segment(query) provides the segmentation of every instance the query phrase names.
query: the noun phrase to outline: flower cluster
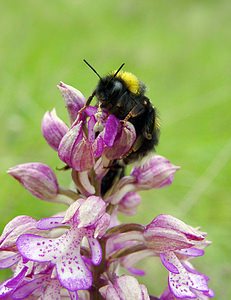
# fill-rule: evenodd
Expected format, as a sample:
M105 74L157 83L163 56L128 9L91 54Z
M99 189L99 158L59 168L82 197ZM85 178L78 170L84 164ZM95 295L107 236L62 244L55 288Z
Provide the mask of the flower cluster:
M42 133L46 141L57 153L64 166L63 170L71 169L72 188L61 187L54 172L49 166L38 162L21 164L9 169L9 174L21 183L32 194L41 200L63 203L67 206L66 210L48 218L36 220L28 216L18 216L7 224L0 238L0 269L11 268L13 276L0 284L0 299L73 299L88 300L93 299L120 300L139 300L208 299L213 297L213 292L208 287L208 277L198 272L190 262L193 258L204 255L204 248L210 243L206 239L206 234L169 215L159 215L146 225L133 223L121 224L117 217L119 212L128 215L134 215L141 200L138 191L149 189L159 189L172 183L175 172L179 169L162 156L155 155L148 158L132 169L129 175L120 174L111 178L108 174L129 152L137 138L135 128L129 121L123 122L99 107L85 106L85 98L79 91L61 82L58 86L65 101L70 121L69 127L58 117L55 110L45 113L42 122ZM145 271L135 268L136 263L149 256L156 256L168 272L168 282L167 287L160 296L150 295L146 287L138 282L137 277L143 275ZM120 267L127 269L127 275L121 275ZM102 182L107 182L106 191L102 193Z

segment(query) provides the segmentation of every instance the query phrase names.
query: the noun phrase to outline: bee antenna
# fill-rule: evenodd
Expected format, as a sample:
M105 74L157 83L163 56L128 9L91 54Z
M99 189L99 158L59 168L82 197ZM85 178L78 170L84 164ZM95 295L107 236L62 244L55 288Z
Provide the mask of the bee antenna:
M125 64L124 62L118 69L115 73L113 77L117 77L116 76L123 67Z
M101 79L102 79L102 78L94 68L84 59L83 60L88 66L89 67L90 67L95 74Z

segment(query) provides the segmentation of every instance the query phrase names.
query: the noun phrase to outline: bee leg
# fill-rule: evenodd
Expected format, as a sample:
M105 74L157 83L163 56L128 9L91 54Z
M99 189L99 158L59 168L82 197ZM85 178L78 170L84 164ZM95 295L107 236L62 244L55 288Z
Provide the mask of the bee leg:
M107 192L111 190L112 184L113 182L113 184L123 177L125 174L125 165L117 160L112 161L112 165L108 167L108 171L106 175L102 178L101 187L101 195L104 196Z
M132 108L132 109L127 115L123 121L125 123L131 118L137 117L138 116L142 114L143 112L144 114L145 109L143 105L141 104L137 104L137 105Z
M89 106L91 102L95 95L95 90L90 97L89 95L89 97L86 102L85 106Z
M95 95L95 90L92 94L87 100L85 104L78 112L78 114L80 114L84 111L86 107L90 105L91 102Z
M124 156L120 159L125 159L126 162L126 159L131 153L136 152L137 152L142 145L144 140L145 139L141 136L139 136L136 140L132 147L125 156Z
M63 167L58 168L60 167L56 167L56 170L61 171L65 171L70 169L71 167L67 165L66 165Z

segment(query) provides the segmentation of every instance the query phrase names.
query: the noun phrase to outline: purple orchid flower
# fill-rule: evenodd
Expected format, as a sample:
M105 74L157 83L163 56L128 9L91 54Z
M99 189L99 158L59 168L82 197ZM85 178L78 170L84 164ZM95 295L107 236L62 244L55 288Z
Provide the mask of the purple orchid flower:
M202 256L210 242L206 240L206 234L169 215L159 215L146 226L135 223L120 223L118 214L135 215L141 200L138 191L166 187L172 183L176 172L179 168L160 155L149 156L136 165L127 176L113 169L116 164L125 169L126 157L135 150L134 144L139 136L133 124L133 119L120 120L103 108L99 100L96 106L87 106L86 101L81 92L70 86L61 82L58 87L64 99L71 124L69 128L56 114L55 109L45 113L42 122L42 134L49 145L56 151L62 162L66 164L61 170L71 169L72 184L70 188L60 186L52 169L43 163L26 163L10 168L9 174L16 179L33 195L40 199L66 204L67 208L53 216L38 221L28 216L18 216L7 224L0 238L0 269L12 269L12 276L0 284L0 299L24 299L89 300L93 299L120 300L175 300L184 299L207 300L214 297L214 293L208 286L208 277L196 270L191 263L192 259ZM145 271L135 267L138 262L150 256L156 256L168 271L168 286L161 296L149 295L147 288L138 282L135 277L119 273L121 265L135 276L145 276ZM106 175L108 188L106 193L102 193L102 184Z
M94 165L97 158L104 154L109 160L120 158L130 150L136 138L134 126L129 122L124 126L121 125L119 121L115 116L102 113L100 120L98 120L96 107L87 107L87 109L83 110L71 128L64 136L60 143L58 151L60 159L73 169L80 172L90 170ZM96 129L99 121L102 126L102 131L97 133ZM86 136L85 130L87 129L88 134Z
M89 263L94 265L98 265L102 258L102 251L98 240L94 237L94 233L97 223L104 214L106 206L104 201L98 197L92 196L85 200L82 198L80 205L73 204L67 212L66 217L62 218L57 217L41 220L38 224L38 228L44 230L64 226L69 226L65 233L56 238L48 238L30 234L25 234L20 236L17 241L17 246L19 251L24 258L40 263L49 262L54 265L57 273L57 277L61 285L70 291L83 290L90 288L92 284L92 276ZM91 260L84 260L81 254L81 243L84 237L86 237L90 246L91 252Z

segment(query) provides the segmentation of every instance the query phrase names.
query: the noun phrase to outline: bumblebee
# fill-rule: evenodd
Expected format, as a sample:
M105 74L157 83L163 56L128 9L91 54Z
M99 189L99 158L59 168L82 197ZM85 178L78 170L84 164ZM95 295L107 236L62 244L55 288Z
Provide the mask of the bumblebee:
M156 109L145 95L146 87L135 75L129 72L122 71L124 64L121 65L118 70L113 72L102 78L93 67L85 60L84 61L94 72L99 77L99 81L91 96L88 99L86 105L89 105L95 96L97 100L97 104L102 108L105 108L109 113L115 115L120 120L131 122L135 127L137 138L130 152L122 160L125 165L135 161L143 157L153 150L158 143L159 137L159 122ZM112 172L115 172L113 166L106 176L110 177ZM115 162L116 169L118 169L118 162Z

